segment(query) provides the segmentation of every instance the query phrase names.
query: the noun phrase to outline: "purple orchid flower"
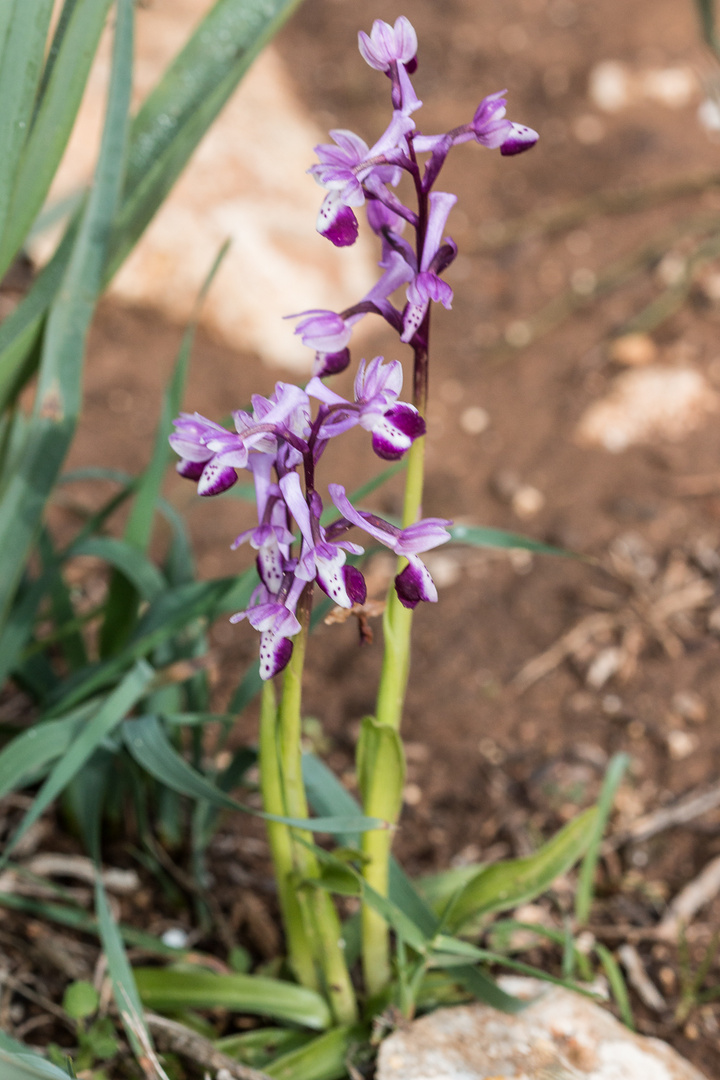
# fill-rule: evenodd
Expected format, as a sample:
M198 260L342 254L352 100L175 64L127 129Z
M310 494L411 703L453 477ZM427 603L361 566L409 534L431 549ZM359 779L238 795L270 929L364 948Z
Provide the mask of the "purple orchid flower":
M417 68L417 34L406 16L399 16L393 27L379 19L374 21L370 36L360 30L358 37L358 44L361 54L368 64L375 69L386 72L393 82L392 93L393 106L407 115L423 104L417 97L409 77Z
M242 439L236 434L196 413L181 413L179 418L174 421L176 431L168 437L170 444L181 459L176 470L184 477L198 481L198 494L205 496L216 495L230 488L237 480L237 468L244 468L247 463L248 451Z
M308 395L321 401L330 408L330 413L322 423L321 436L326 438L335 436L357 425L372 433L372 446L376 454L386 460L398 460L410 447L414 440L425 434L425 421L413 405L397 401L403 382L402 364L397 360L384 364L383 357L377 356L368 365L362 360L355 381L355 403L350 403L323 384L319 378L312 378L305 389Z
M424 519L404 529L399 528L371 514L357 511L348 500L343 485L329 484L328 490L333 503L348 523L356 525L398 555L406 558L409 564L395 577L395 588L401 604L408 608L414 608L420 601L437 602L437 589L427 568L417 555L443 544L452 538L446 527L453 523L448 520L436 518Z
M252 454L247 467L252 471L255 483L259 525L238 535L231 546L234 551L246 541L257 551L257 566L260 579L270 594L278 594L282 585L286 564L294 537L287 527L287 511L278 486L270 481L274 460L270 455Z
M407 304L403 317L402 342L409 342L420 326L431 301L441 302L446 309L450 309L453 296L452 288L440 278L439 274L454 258L457 250L453 241L448 238L442 243L442 236L450 211L457 201L457 195L441 192L432 192L429 196L429 216L419 271L410 284L407 291Z
M356 603L363 604L366 598L366 586L362 573L356 568L346 564L346 552L362 554L365 549L348 541L334 543L327 540L324 528L320 524L321 504L318 495L311 501L319 503L311 510L302 492L298 474L292 471L280 480L280 487L286 504L300 529L303 540L301 553L295 573L297 578L307 581L316 580L321 589L340 607L350 608Z
M357 238L359 226L352 208L364 205L366 187L377 198L386 198L395 205L386 188L387 183L396 186L401 176L401 170L393 158L406 156L406 134L416 126L409 117L396 110L386 131L371 148L358 136L348 130L332 130L330 134L336 145L322 144L314 147L320 161L308 170L318 184L328 191L319 212L317 230L336 246L351 246Z
M217 495L231 487L237 481L237 470L247 468L250 450L274 455L277 451L277 438L302 439L309 430L309 400L302 389L291 384L278 383L271 399L253 395L253 414L239 410L232 413L237 432L233 432L197 414L182 413L174 422L176 430L169 438L170 444L181 459L176 470L183 476L198 481L198 494L205 496Z
M259 585L252 595L248 608L231 616L230 623L237 623L247 618L251 625L261 633L260 648L260 676L263 681L267 681L283 670L289 661L293 650L293 643L290 639L300 632L302 627L295 613L299 597L306 583L295 578L286 598L282 600L270 593L263 584Z
M347 368L350 362L350 352L347 346L350 340L353 324L363 317L361 311L346 317L328 310L314 309L290 316L285 318L301 318L294 332L300 336L303 344L315 350L312 374L323 377L341 372Z

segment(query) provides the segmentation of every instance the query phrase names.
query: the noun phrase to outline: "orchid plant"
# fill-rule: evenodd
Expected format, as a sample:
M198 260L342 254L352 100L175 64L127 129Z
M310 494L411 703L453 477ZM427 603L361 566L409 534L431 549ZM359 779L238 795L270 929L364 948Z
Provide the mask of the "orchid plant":
M392 833L402 802L404 761L399 732L409 670L412 612L420 602L436 602L437 590L421 555L450 540L449 521L421 515L432 304L450 308L454 293L442 276L458 254L456 244L444 231L457 196L435 188L450 149L470 141L512 156L531 148L539 137L532 129L506 119L505 90L485 96L470 120L442 134L422 135L414 118L421 105L411 81L417 66L417 36L409 20L401 15L393 26L376 20L370 34L359 33L359 49L366 62L389 79L392 113L387 129L372 146L347 129L330 132L333 142L315 148L319 161L309 171L326 193L319 212L317 230L339 248L354 244L360 230L356 210L365 205L368 225L380 242L379 279L366 296L342 312L311 310L294 315L295 332L314 354L312 377L304 388L280 381L270 397L253 396L251 412L233 412L234 431L198 414L180 414L169 442L180 458L178 473L196 482L199 495L214 497L236 484L240 470L252 474L259 521L236 538L233 547L249 544L256 552L259 581L247 608L231 617L235 623L246 619L260 634L260 674L263 681L260 740L260 770L264 809L272 815L306 818L308 810L301 769L301 686L314 583L336 604L348 610L366 601L363 572L347 556L362 556L363 548L346 536L355 527L398 556L398 565L384 611L384 650L375 717L364 720L358 746L358 780L366 815L390 826L363 833L361 864L368 896L387 897ZM307 834L275 820L268 825L291 967L299 982L325 993L337 1023L353 1022L357 1014L356 996L344 954L339 916L328 890L301 887L320 875L320 855ZM408 457L403 512L399 525L353 505L341 483L325 482L336 516L329 524L316 478L327 445L358 425L370 434L373 451L386 462ZM412 401L402 400L403 363L378 357L359 363L350 402L323 381L349 367L352 328L370 313L385 320L413 355ZM389 926L375 903L362 905L362 951L365 988L369 997L382 997L392 978ZM397 191L403 177L411 197L406 200Z

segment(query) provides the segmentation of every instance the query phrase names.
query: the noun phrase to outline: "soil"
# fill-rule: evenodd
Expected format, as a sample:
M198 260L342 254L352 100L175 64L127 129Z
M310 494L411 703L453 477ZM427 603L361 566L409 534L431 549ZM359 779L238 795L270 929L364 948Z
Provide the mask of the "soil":
M631 281L602 297L584 296L577 283L653 243L664 230L720 208L714 185L622 215L588 214L568 230L538 230L503 246L498 224L606 192L694 176L717 169L718 146L696 122L697 99L674 109L643 98L614 113L600 111L588 96L588 75L601 60L620 60L634 72L690 66L707 75L717 69L700 46L693 3L548 0L415 0L408 12L422 42L416 85L423 100L422 130L441 131L471 116L481 96L508 86L509 116L539 129L542 139L531 153L511 160L470 145L455 152L441 186L460 194L449 228L462 253L447 277L456 292L452 311L434 313L426 514L515 531L585 556L581 559L452 548L434 561L441 601L418 612L405 728L410 772L396 852L412 874L479 859L518 855L596 798L608 759L624 749L632 758L611 830L621 835L641 816L718 783L720 771L720 638L713 612L720 604L720 428L711 414L680 441L660 438L618 452L578 445L574 432L586 406L605 395L621 369L609 344L662 289L654 259ZM86 386L86 411L69 466L93 464L136 471L147 458L158 402L182 333L151 312L104 304L93 330ZM606 860L591 923L611 946L632 939L672 1005L682 976L675 944L654 940L652 929L674 895L720 853L720 817L717 808L683 826L666 829L644 843L626 844ZM351 57L359 9L341 0L307 0L277 40L299 92L323 128L348 127L372 141L387 123L387 87L379 75ZM341 776L349 777L359 720L371 710L380 656L380 626L374 644L359 649L354 621L320 628L311 646L305 711L323 725L325 758ZM709 278L709 264L681 306L650 331L660 365L688 365L720 387L720 308ZM279 374L199 333L186 406L218 419L256 392L267 393ZM242 568L228 544L246 524L236 501L197 501L189 485L172 480L167 493L188 515L203 577ZM666 1038L710 1077L720 1074L720 1007L707 1006L678 1026L669 1011L654 1015L634 997L640 1028ZM244 824L220 833L211 863L221 904L237 890L225 866L229 849L252 876L262 864L262 833ZM220 706L254 657L256 642L246 624L213 631ZM517 675L588 616L612 609L618 618L523 690ZM580 309L522 348L506 345L523 339L531 315L567 289ZM687 934L695 964L720 922L720 900L711 894ZM677 615L648 613L651 601L699 581L704 600ZM374 465L358 441L336 464L350 491ZM370 0L363 7L362 26L403 10ZM396 511L400 488L393 482L376 496L380 510ZM254 712L238 719L237 742L254 739ZM395 343L379 334L366 353L397 355ZM597 657L603 652L622 666L603 683ZM561 882L546 911L567 909L570 895ZM683 254L689 247L683 234L667 251ZM718 985L717 960L705 985ZM534 488L528 504L516 493Z

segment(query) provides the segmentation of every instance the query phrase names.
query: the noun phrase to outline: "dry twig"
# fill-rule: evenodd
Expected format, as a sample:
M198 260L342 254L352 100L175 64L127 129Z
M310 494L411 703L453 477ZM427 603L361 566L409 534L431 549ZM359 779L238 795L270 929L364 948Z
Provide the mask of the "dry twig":
M670 904L668 909L657 929L658 938L665 940L675 940L681 928L689 924L698 910L711 902L720 891L720 855L706 865L698 876L686 885Z
M210 1041L181 1024L155 1014L145 1013L145 1020L153 1034L164 1048L188 1059L206 1069L223 1070L234 1080L269 1080L267 1074L236 1061L216 1049Z

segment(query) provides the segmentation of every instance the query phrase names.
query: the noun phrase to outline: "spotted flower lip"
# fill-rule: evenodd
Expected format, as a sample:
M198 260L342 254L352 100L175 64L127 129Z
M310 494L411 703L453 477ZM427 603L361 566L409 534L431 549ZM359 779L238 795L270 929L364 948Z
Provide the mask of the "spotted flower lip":
M424 519L402 530L373 515L357 511L349 501L342 485L330 484L328 490L333 503L349 524L354 524L399 555L407 558L408 564L395 578L395 586L398 597L403 607L414 608L419 601L436 602L438 598L437 589L427 568L418 555L449 541L451 536L446 527L453 523L447 519L431 518Z
M282 671L289 661L293 650L293 643L290 639L300 632L302 627L295 613L298 598L306 583L296 580L284 602L271 594L264 585L260 584L253 594L248 608L231 616L230 623L237 623L245 619L261 634L260 645L260 676L263 681L267 681Z
M359 424L372 434L373 451L385 460L398 460L410 447L413 441L425 433L425 421L413 405L397 401L403 382L402 364L398 361L385 362L380 355L368 363L361 361L355 381L355 403L349 402L323 384L319 378L310 379L305 391L331 408L331 412L321 430L325 437L335 436Z
M411 118L396 108L387 130L370 149L365 141L351 131L337 129L330 132L335 144L320 144L314 148L320 162L308 169L318 184L326 189L327 193L318 215L317 230L338 246L349 246L355 242L359 228L353 209L365 203L365 186L370 185L376 198L380 195L387 184L396 185L401 178L401 170L392 158L406 153L406 136L415 126Z

